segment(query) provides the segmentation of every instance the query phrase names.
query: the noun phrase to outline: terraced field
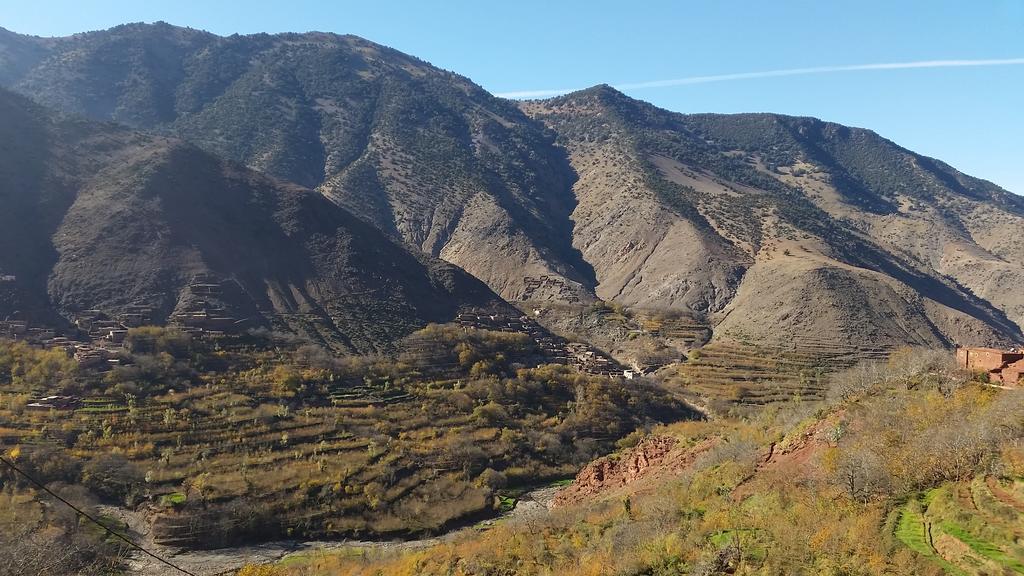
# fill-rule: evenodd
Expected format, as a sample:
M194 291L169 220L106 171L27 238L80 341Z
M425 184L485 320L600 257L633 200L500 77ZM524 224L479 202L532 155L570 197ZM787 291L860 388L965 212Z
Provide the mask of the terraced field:
M854 346L843 344L851 339L841 334L799 335L783 346L768 346L740 339L713 337L713 330L707 321L691 315L674 311L643 309L620 309L613 306L537 304L536 308L544 312L538 319L554 332L577 335L607 351L626 366L635 365L645 370L658 370L661 378L666 379L677 389L704 402L718 403L727 408L733 406L755 406L798 399L814 401L823 399L827 386L828 375L866 360L884 362L894 350L890 347Z
M456 439L433 430L444 423L475 438L495 438L498 430L464 429L474 419L466 413L436 420L402 391L360 386L332 393L337 405L296 409L213 385L155 398L133 409L110 399L92 402L72 413L58 411L22 414L5 432L9 444L73 446L72 453L86 460L102 453L123 454L145 475L144 500L154 503L154 535L161 544L193 544L206 533L195 516L178 510L185 501L204 509L244 499L249 507L278 511L279 532L311 525L325 525L326 534L359 530L382 533L438 527L459 516L486 511L490 504L489 491L466 482L461 463L448 448ZM360 511L425 498L426 492L451 498L445 506L424 508L421 514L410 513L404 522L390 513L372 522L363 519ZM412 461L419 461L424 470L407 469ZM310 514L314 501L327 505Z
M1024 574L1024 479L1009 480L988 476L977 476L972 481L946 484L908 502L895 511L895 536L911 549L943 567L948 573L972 576L1003 574Z
M707 323L692 317L675 314L671 315L648 313L641 313L637 318L643 331L653 336L680 342L683 346L699 346L708 340L711 335L711 330Z
M690 355L689 360L675 368L670 380L687 392L709 400L742 405L761 405L798 399L815 401L824 399L828 373L851 366L862 360L881 360L888 356L890 350L845 347L819 342L795 342L791 348L772 348L724 340L717 340Z
M579 467L660 412L673 421L689 412L662 392L625 385L624 381L583 375L565 366L522 364L538 355L529 342L514 335L440 327L420 338L421 347L431 351L428 364L369 359L346 365L328 357L316 368L302 355L290 350L193 350L190 365L206 367L173 387L160 385L163 375L151 378L157 393L125 393L119 372L78 374L70 386L87 391L76 409L33 410L25 408L26 398L64 392L35 387L23 392L0 379L0 452L21 445L26 457L42 462L69 461L74 470L111 456L124 459L107 465L126 479L116 497L133 507L140 504L151 518L154 543L187 547L222 545L254 538L421 535L498 512L500 489L574 475ZM33 363L32 350L20 350L24 366ZM156 358L138 357L139 366L155 366ZM66 482L83 479L71 473Z

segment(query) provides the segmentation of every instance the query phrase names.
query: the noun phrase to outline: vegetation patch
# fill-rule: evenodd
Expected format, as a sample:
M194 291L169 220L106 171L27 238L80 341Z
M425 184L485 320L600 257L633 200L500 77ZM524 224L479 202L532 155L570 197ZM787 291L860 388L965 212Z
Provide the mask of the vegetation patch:
M997 568L1017 574L1019 558L1013 535L1021 523L997 524L984 505L975 511L959 508L958 488L970 486L978 474L993 469L1019 470L1016 443L1024 434L1019 415L1024 407L1024 395L1015 391L997 391L968 381L940 361L920 353L896 355L894 362L863 381L839 379L842 390L828 393L822 404L783 403L750 415L668 425L651 433L676 437L684 447L716 437L715 447L678 472L604 498L600 496L530 522L503 522L482 533L464 534L452 541L422 551L405 551L392 557L324 559L318 571L290 571L289 576L307 575L552 574L887 574L902 576L995 573ZM802 438L772 452L769 447L781 438Z
M17 344L0 343L0 374L11 374L0 388L0 418L11 428L3 441L24 445L22 458L44 481L83 485L100 501L131 506L150 500L164 508L153 520L152 532L158 543L184 547L211 547L278 538L388 537L435 534L455 525L493 516L515 504L506 487L565 478L636 429L693 416L693 412L651 384L581 374L566 366L538 364L536 345L524 335L434 325L408 338L396 359L336 357L310 346L269 346L243 341L150 350L126 356L124 365L102 374L80 369L67 358ZM84 396L83 410L31 411L13 397L37 391Z

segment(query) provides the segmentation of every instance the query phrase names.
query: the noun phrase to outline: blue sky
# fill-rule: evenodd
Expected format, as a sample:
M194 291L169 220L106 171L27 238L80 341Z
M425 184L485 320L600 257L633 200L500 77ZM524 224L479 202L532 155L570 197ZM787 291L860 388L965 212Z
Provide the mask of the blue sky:
M784 70L917 62L1024 59L1024 0L806 0L633 1L627 2L564 0L497 2L458 0L428 2L411 0L247 2L175 0L60 0L33 2L0 0L0 26L17 32L51 36L109 27L123 22L160 20L222 34L316 30L358 34L468 76L495 94L581 88L604 82L618 86L666 80ZM631 95L679 112L767 111L810 116L870 128L908 148L941 159L970 174L988 179L1024 195L1024 64L866 69L735 79L623 90Z

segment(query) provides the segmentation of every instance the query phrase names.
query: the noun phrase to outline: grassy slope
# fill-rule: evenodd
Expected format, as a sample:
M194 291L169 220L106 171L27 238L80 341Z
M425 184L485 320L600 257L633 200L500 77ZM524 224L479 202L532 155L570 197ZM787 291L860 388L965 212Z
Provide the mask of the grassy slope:
M1012 482L982 475L968 481L945 485L931 491L921 504L911 501L899 510L900 520L896 535L903 542L916 551L931 558L953 574L978 574L991 569L1024 574L1024 551L1016 540L1024 529L1024 520L1018 510L994 496L988 482L1012 486ZM1020 505L1019 494L1010 493L1008 501ZM931 540L922 537L928 525L931 529ZM943 538L953 540L943 544Z

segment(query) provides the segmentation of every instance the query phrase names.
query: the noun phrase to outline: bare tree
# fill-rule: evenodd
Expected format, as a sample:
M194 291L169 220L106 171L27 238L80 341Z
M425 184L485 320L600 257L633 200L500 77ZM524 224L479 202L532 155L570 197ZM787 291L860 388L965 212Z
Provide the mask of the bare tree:
M880 458L868 449L858 446L852 446L842 451L835 470L834 481L853 500L860 502L866 502L876 495L884 492L889 487L889 479L887 471Z
M0 530L0 576L64 576L111 573L122 564L125 555L120 551L92 542L83 534L74 529L69 530L53 525L19 527Z
M868 390L875 385L885 381L886 377L886 371L881 363L873 361L863 361L848 369L837 373L830 378L829 398L836 400L845 400Z

